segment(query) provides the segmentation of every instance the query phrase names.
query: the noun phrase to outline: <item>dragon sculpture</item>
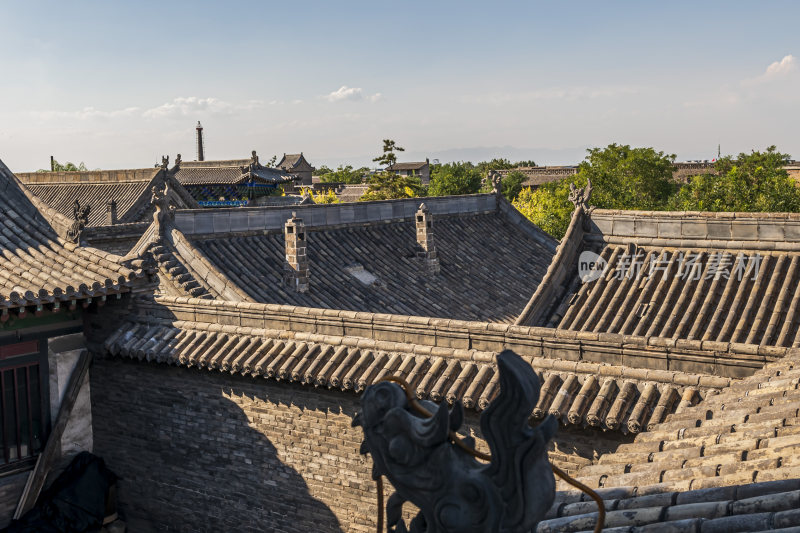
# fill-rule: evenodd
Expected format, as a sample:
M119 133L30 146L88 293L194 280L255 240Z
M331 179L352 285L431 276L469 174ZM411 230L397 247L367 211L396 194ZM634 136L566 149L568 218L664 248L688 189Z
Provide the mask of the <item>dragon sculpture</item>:
M88 219L91 209L89 205L82 206L78 200L75 200L73 207L73 221L67 232L66 237L71 243L79 244L82 231L88 223Z
M544 516L554 500L555 482L547 456L547 444L556 432L558 422L550 415L537 427L529 426L529 417L539 398L539 380L530 365L512 351L506 350L497 356L500 392L480 417L481 430L491 450L491 463L481 463L467 450L474 449L474 438L463 438L459 444L455 433L463 423L463 406L457 401L449 411L445 402L438 406L428 401L418 402L434 414L428 419L413 410L403 389L395 383L384 381L372 385L365 390L361 402L362 411L354 418L353 425L362 427L364 435L360 453L371 454L373 461L373 480L386 475L395 490L385 506L389 533L519 533L531 531ZM402 505L411 501L420 511L411 521L409 530L402 518Z

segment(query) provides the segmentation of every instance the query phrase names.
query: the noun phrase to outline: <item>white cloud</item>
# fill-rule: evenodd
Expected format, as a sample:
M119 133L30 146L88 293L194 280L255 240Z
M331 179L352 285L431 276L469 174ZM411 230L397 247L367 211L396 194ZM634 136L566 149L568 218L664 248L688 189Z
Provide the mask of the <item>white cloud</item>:
M361 101L365 99L370 102L376 102L382 99L383 95L381 93L377 93L365 97L363 89L359 87L349 87L343 84L339 89L328 94L322 97L330 102L349 101Z
M214 97L202 98L192 96L190 97L177 97L171 101L150 109L145 110L142 115L146 118L165 118L193 116L199 113L210 114L232 114L241 111L247 111L262 107L264 102L257 100L253 100L240 104L234 104Z
M363 97L363 92L361 88L351 88L344 85L337 90L332 92L325 97L329 102L334 102L346 100L355 101L361 100Z
M787 55L779 61L774 62L768 66L764 75L766 77L772 77L784 75L795 70L796 66L795 58L791 55Z
M767 67L764 73L756 77L743 80L741 84L748 85L770 82L776 80L784 78L793 73L797 70L797 62L793 55L790 54L785 56L780 60L772 63Z

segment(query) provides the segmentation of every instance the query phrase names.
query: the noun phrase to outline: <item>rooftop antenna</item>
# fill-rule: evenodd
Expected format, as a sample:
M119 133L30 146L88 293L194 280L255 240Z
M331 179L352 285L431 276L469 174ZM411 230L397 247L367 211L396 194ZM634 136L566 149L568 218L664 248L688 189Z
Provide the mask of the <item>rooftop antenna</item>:
M204 161L204 151L203 132L203 128L199 120L196 127L197 137L197 161Z
M721 158L721 146L722 145L718 144L718 153L717 160L720 160Z

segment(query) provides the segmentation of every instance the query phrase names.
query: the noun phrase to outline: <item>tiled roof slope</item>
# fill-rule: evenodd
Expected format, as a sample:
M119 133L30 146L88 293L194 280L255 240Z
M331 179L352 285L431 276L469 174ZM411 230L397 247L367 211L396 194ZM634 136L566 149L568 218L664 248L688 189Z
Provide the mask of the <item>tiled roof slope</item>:
M651 491L629 487L599 490L607 511L604 533L709 533L770 532L796 533L800 528L800 479L793 479L687 491ZM536 533L554 533L591 532L597 521L596 503L581 493L572 491L557 493L554 504L543 521L537 526Z
M284 183L293 181L294 177L279 169L264 167L258 164L251 166L253 160L186 162L181 162L174 171L175 178L183 185L236 184L253 179L258 182L271 184L278 183Z
M342 186L336 190L337 198L342 202L357 202L369 188L369 185L348 184Z
M89 215L88 226L101 226L106 224L107 203L112 200L116 202L117 219L118 223L131 223L145 221L152 212L150 199L152 187L163 178L163 169L145 169L109 171L38 173L28 173L19 175L28 190L46 204L68 218L73 219L73 203L78 200L82 206L89 205L91 209ZM176 182L171 181L173 203L179 208L198 208L197 202Z
M426 160L421 162L410 162L396 163L393 165L388 166L386 170L394 171L405 170L419 170L425 166L429 164Z
M786 347L800 346L797 330L800 322L800 216L788 214L623 212L597 210L591 216L589 231L571 227L570 242L560 245L573 251L558 258L558 271L566 274L551 285L550 293L533 299L517 323L556 327L577 331ZM604 275L593 281L581 283L577 266L581 252L596 252L608 264ZM573 217L573 226L580 224L579 217Z
M554 316L552 323L560 328L583 331L606 332L624 334L793 347L800 346L800 336L798 332L800 291L800 253L760 253L760 260L754 251L711 251L695 248L640 247L635 249L634 256L642 263L643 276L622 276L615 274L631 256L627 247L612 243L600 249L600 254L609 264L608 274L597 281L582 284L571 300L562 317ZM743 275L718 276L714 270L719 264L743 266ZM681 263L682 258L696 256L697 275L691 275ZM761 263L757 276L754 271L757 260ZM652 274L648 274L650 267L655 267Z
M0 307L7 308L67 301L128 291L136 280L145 276L141 270L135 271L121 265L119 257L91 248L80 247L60 239L21 190L21 184L2 162L0 163L0 246Z
M468 214L436 218L434 225L435 241L441 267L441 273L433 278L427 277L417 258L415 225L413 220L335 228L309 228L307 250L311 280L308 292L299 293L282 284L285 253L284 236L277 232L244 236L224 234L205 239L195 239L191 242L216 268L255 301L314 307L479 320L510 321L518 315L528 298L518 287L535 287L543 274L553 252L509 223L501 212L485 214ZM363 280L356 277L355 271L364 273Z
M154 320L140 318L138 322L128 322L105 342L109 355L280 380L358 393L385 375L401 376L411 384L419 398L452 403L460 399L468 409L483 410L498 392L498 377L493 353L474 350L434 348L413 344L298 332L185 321ZM676 372L640 371L619 366L584 363L535 357L529 359L543 385L541 397L531 416L535 421L551 413L565 425L638 433L664 419L668 414L684 410L701 398L728 385L729 379L702 376L718 389L700 387L701 376Z
M650 432L637 436L633 443L621 445L616 452L602 456L596 465L587 466L578 471L577 478L591 487L659 487L664 490L686 490L733 485L744 483L800 478L800 409L800 351L795 350L783 359L769 364L751 376L734 383L720 393L667 418L665 422L654 426Z

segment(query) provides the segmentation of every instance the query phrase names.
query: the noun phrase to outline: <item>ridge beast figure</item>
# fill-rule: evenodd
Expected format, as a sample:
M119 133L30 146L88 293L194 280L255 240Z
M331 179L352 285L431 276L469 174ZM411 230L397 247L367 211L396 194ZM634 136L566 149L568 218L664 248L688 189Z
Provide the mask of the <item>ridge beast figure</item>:
M500 392L480 417L481 430L491 450L491 463L481 463L468 451L453 442L454 433L463 423L463 407L459 401L450 411L445 401L438 407L430 401L419 402L434 415L427 419L413 410L403 389L395 383L377 382L366 389L361 400L362 411L354 418L353 425L362 427L365 434L360 453L369 453L373 459L373 480L385 475L397 491L387 500L386 511L388 531L394 533L519 533L531 531L544 516L554 500L555 482L547 454L547 444L556 432L558 422L550 415L538 427L530 427L528 419L539 398L540 387L539 380L530 365L512 351L506 350L497 356ZM408 500L421 510L411 521L409 530L402 518L402 506ZM470 450L474 449L474 438L465 438L460 441Z

